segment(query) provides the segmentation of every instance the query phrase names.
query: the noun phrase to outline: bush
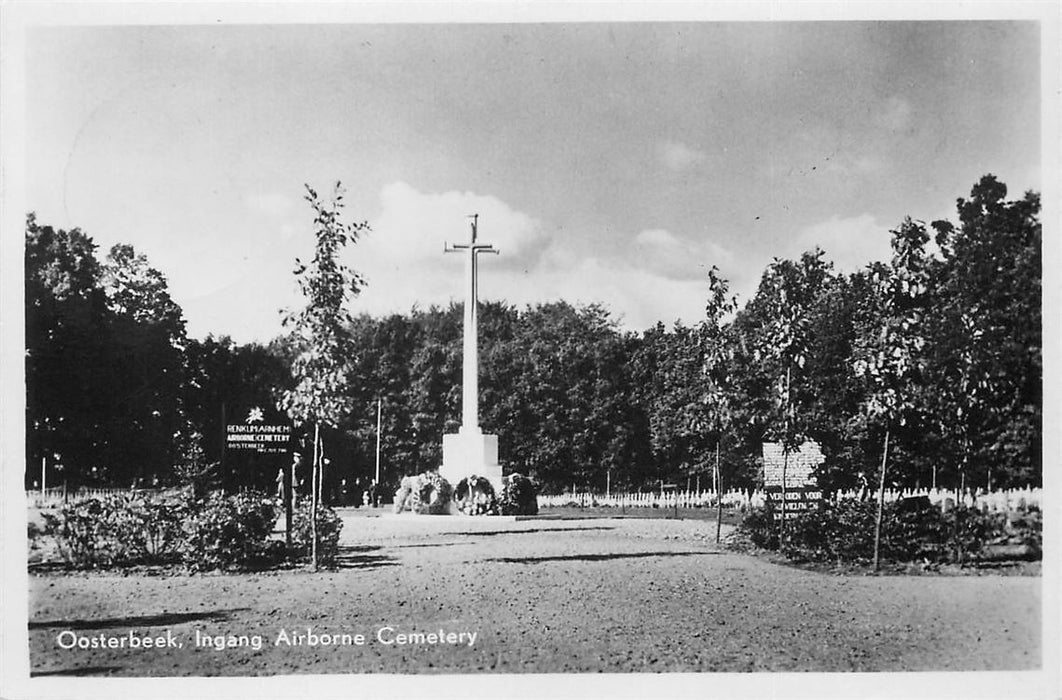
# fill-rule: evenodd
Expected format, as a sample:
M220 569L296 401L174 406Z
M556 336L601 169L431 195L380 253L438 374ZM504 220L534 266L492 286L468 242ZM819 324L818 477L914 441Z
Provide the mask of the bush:
M461 480L454 491L454 496L459 512L468 515L496 515L498 511L498 503L493 486L488 479L474 475Z
M739 535L744 536L755 546L759 548L775 551L779 548L778 527L773 520L773 509L768 507L751 510L743 519L738 528Z
M410 506L412 511L419 514L449 514L452 486L436 471L430 471L417 476L413 481L411 493Z
M888 560L901 561L927 560L933 562L942 562L948 559L948 547L953 528L948 527L950 516L942 515L940 509L929 502L928 498L918 499L907 499L891 504L886 504L883 515L881 539L881 557Z
M139 563L154 564L172 563L179 560L184 536L183 525L188 513L187 503L178 501L151 500L141 494L133 494L127 497L117 497L109 504L112 508L111 517L104 523L112 529L108 534L113 541L114 563L125 564Z
M108 509L100 499L93 498L62 505L55 514L42 513L45 533L54 537L60 554L67 564L76 567L94 567L108 562L109 556L107 551L109 544L105 537L105 528L104 523Z
M343 524L341 519L332 508L319 504L317 508L318 526L318 564L325 566L334 566L339 552L339 538ZM292 535L292 546L294 554L299 561L309 561L312 557L312 543L313 535L311 515L311 500L301 498L293 510Z
M91 498L64 505L54 514L41 514L45 522L44 534L54 537L59 552L67 564L78 568L171 563L179 559L183 536L182 525L186 512L185 504L179 502L150 500L140 493L99 499Z
M986 543L1006 538L1007 524L1021 519L959 507L944 514L925 499L914 502L910 500L884 504L879 553L881 560L900 562L926 561L934 563L957 562L978 557ZM795 560L850 562L872 561L877 502L846 499L835 503L827 502L790 520L782 534L770 508L752 510L743 520L739 530L757 547L778 551ZM1030 547L1037 548L1039 544L1033 527L1026 530Z
M819 561L855 561L872 558L876 509L876 504L868 501L843 500L837 503L822 503L819 507L808 510L788 522L788 526L782 534L781 549L786 556L796 559L807 559Z
M273 501L258 492L230 495L214 492L201 501L194 501L183 554L185 562L194 570L245 568L272 562L277 550L268 541L277 520L277 513Z
M1022 544L1030 546L1038 550L1042 549L1042 513L1040 509L1034 506L1009 513L1002 522L1002 533L998 538L1013 544Z
M537 490L533 481L529 478L519 473L513 473L507 477L503 477L503 489L498 505L502 515L538 515Z

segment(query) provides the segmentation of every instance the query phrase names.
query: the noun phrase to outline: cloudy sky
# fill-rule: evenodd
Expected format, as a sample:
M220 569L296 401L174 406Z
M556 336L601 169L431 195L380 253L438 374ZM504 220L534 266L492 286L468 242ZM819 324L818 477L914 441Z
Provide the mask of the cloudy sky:
M481 264L481 296L522 305L556 299L605 303L623 327L638 331L658 321L695 323L703 314L707 269L715 264L746 302L769 260L820 246L842 271L888 255L888 234L907 214L917 219L954 218L954 204L984 172L996 173L1016 196L1040 187L1040 38L1032 22L610 22L542 24L306 24L33 28L26 37L26 203L42 223L83 229L105 250L118 241L131 243L165 274L193 335L228 334L239 342L268 340L280 332L279 309L301 304L291 273L295 259L312 251L311 211L302 198L304 182L323 192L340 179L347 189L348 219L368 221L373 229L345 257L370 283L350 310L382 315L461 299L461 261L442 254L444 243L466 240L469 214L479 213L481 238L502 250Z

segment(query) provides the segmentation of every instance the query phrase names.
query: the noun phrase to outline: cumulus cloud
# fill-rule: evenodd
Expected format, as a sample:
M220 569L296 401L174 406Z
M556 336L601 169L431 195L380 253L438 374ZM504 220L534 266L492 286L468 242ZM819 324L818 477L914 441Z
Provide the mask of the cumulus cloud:
M689 240L663 229L648 229L635 235L631 246L603 249L577 243L586 237L565 238L547 235L542 222L492 196L468 192L423 193L406 183L391 183L380 192L381 212L372 219L373 230L346 252L348 264L365 275L369 283L351 307L353 311L374 314L405 313L415 306L424 307L464 301L462 257L443 253L444 243L463 242L469 238L469 213L479 213L480 240L496 245L502 255L480 258L480 295L483 300L503 300L518 307L559 300L577 304L603 303L625 327L639 331L661 320L668 324L679 318L690 324L700 320L707 291L705 268L731 260L730 254L712 241Z
M555 298L583 304L595 302L603 303L624 328L641 331L661 320L667 325L680 318L689 325L701 319L708 286L704 280L683 280L664 277L649 269L626 262L612 262L597 258L585 258L572 270L566 273L548 272L544 275L549 291Z
M372 245L377 246L391 258L409 259L424 258L442 250L444 243L465 243L470 237L470 215L479 214L479 237L481 241L489 243L511 255L520 255L542 238L541 224L529 215L515 210L495 197L468 192L423 193L403 182L395 182L384 187L380 196L382 211L373 224Z
M690 147L682 143L668 140L658 145L658 154L663 163L670 169L674 171L684 170L700 163L705 160L706 154L702 151Z
M863 214L854 217L842 218L834 216L827 220L804 228L795 239L789 254L794 256L818 246L824 250L827 258L833 262L837 270L843 272L855 272L870 262L878 260L889 260L891 255L889 227L878 223L872 214Z
M348 252L350 265L363 273L369 282L355 306L371 313L406 312L415 305L447 304L451 299L460 301L465 293L461 285L462 262L459 255L443 253L446 244L467 242L470 237L470 214L479 214L479 241L491 244L501 252L501 258L488 258L481 267L484 283L491 267L513 268L523 260L533 258L544 235L540 222L493 196L467 192L423 193L403 181L384 186L380 194L381 212L372 220L372 230ZM484 297L505 298L505 290L484 285Z
M365 276L368 284L351 306L352 311L379 315L464 301L462 256L443 253L444 243L465 242L469 236L469 214L478 212L480 240L496 246L502 255L480 258L480 299L501 300L519 307L560 300L576 304L603 303L626 329L641 330L659 321L695 323L701 319L707 291L706 269L712 265L732 266L732 255L713 241L690 239L663 229L647 229L633 236L620 231L615 235L634 244L601 247L589 243L590 236L548 234L544 223L493 196L470 192L425 193L401 181L384 187L380 194L381 212L372 218L372 231L346 251L346 262Z
M640 266L646 270L670 279L683 280L699 279L704 277L704 269L716 265L725 265L733 259L729 251L710 240L691 240L680 237L664 229L649 229L641 231L635 238L635 246L638 252L637 258Z

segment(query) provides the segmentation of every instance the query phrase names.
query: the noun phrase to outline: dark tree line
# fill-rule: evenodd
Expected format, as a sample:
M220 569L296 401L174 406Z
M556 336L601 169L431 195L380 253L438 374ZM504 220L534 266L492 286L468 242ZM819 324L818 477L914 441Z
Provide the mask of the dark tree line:
M826 489L854 487L861 473L877 473L884 434L890 432L889 482L904 486L976 487L1039 484L1042 476L1041 239L1038 193L1008 202L1005 185L986 175L958 205L958 223L904 220L892 234L893 260L841 275L819 250L768 265L755 296L739 309L714 269L709 277L705 319L695 325L657 325L641 333L622 332L603 306L576 307L560 301L521 309L499 302L484 303L480 317L481 420L484 431L498 434L503 465L537 478L543 491L653 488L661 482L707 486L718 448L726 484L749 489L758 483L761 441L816 439L827 456L820 478ZM224 410L256 405L274 410L283 391L293 389L291 366L299 345L284 335L267 345L236 345L226 338L187 339L180 310L167 294L165 278L129 246L116 246L101 262L88 235L39 225L31 214L27 223L26 273L28 486L38 476L41 457L62 464L64 480L124 485L134 479L177 482L199 468L221 485L270 487L277 467L233 462L222 455ZM461 305L380 317L355 316L348 328L355 350L349 366L350 416L324 428L326 494L342 480L368 482L375 470L377 404L382 405L381 476L385 486L441 463L441 435L457 430L460 419Z

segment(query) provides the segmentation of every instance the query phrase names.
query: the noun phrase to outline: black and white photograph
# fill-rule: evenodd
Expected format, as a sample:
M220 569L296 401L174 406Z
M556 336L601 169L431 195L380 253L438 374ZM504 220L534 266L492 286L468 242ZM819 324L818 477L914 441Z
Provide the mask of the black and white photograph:
M29 3L2 3L2 242L3 674L2 698L159 697L794 697L1059 698L1058 529L1057 278L1044 263L1058 258L1059 4L1051 2L867 4L569 3Z

